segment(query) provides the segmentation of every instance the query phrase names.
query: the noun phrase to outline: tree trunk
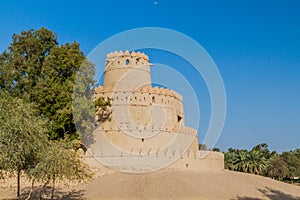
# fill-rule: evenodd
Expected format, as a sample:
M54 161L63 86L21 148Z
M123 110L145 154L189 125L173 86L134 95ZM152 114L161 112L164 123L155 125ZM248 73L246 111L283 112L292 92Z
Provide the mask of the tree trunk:
M51 194L51 200L53 200L55 187L55 177L53 177L53 184Z
M24 200L29 200L33 190L34 184L34 179L32 179L32 183L30 191L26 199Z
M18 200L20 200L20 180L21 170L18 170L17 175L17 196Z
M43 198L42 197L42 195L46 186L47 186L50 180L49 178L44 185L43 185L39 195L39 199Z

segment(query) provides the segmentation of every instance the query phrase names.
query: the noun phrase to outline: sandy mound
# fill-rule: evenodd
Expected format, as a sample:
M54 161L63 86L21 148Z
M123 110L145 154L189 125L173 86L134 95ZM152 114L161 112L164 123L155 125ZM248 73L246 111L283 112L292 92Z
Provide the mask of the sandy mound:
M221 199L219 200L228 199L245 200L264 199L279 200L288 199L293 200L300 199L300 187L276 181L269 178L242 173L235 172L226 170L218 172L190 172L172 171L162 171L144 174L133 174L117 173L108 175L98 178L87 184L79 186L78 189L84 190L84 196L88 199L174 199Z
M66 193L61 199L128 199L132 200L139 199L192 199L199 200L203 199L238 200L255 200L259 199L282 200L300 200L300 187L273 180L269 178L242 173L225 170L217 172L188 172L166 170L143 174L128 174L119 172L96 178L88 183L78 185L69 189L72 193ZM10 188L0 189L0 195L3 199L14 197Z

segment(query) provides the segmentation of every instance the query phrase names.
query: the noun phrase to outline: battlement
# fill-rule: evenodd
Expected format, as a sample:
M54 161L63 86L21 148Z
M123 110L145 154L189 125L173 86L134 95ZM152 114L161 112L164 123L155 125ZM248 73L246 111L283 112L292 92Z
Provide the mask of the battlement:
M142 87L136 90L132 91L128 89L129 90L119 91L113 91L113 88L109 87L105 87L99 86L99 87L95 89L95 94L96 98L99 96L104 95L104 93L118 92L123 93L128 93L132 94L137 93L142 93L140 94L147 93L154 94L166 96L170 96L182 101L182 96L174 91L169 89L166 89L162 87L160 88L156 86L154 88L151 86Z
M127 49L125 52L121 51L115 51L106 55L108 56L106 58L108 61L115 58L120 57L135 57L142 58L148 61L149 63L149 57L144 53L132 51L131 54Z

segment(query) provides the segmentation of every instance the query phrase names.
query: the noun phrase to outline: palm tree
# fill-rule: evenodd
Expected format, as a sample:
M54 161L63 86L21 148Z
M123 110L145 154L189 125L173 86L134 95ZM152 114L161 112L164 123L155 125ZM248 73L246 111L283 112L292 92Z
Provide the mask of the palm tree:
M240 152L235 154L233 160L233 165L235 170L243 172L246 172L247 155L249 153L246 151L240 151Z
M266 159L261 151L251 150L247 155L245 168L246 170L246 172L254 174L261 174L266 165Z
M224 155L224 165L225 169L234 170L233 159L235 155L234 154L236 153L229 152L225 152Z

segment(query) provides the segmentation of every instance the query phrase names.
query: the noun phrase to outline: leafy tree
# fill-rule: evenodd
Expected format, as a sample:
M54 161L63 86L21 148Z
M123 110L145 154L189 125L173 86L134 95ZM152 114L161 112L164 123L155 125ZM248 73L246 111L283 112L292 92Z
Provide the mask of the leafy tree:
M20 200L20 182L21 172L24 171L28 173L37 163L37 152L44 147L45 142L47 139L44 119L43 121L34 110L32 105L23 101L22 99L12 97L6 92L2 92L0 95L0 161L0 170L4 170L13 173L17 173L17 196Z
M281 156L286 164L287 164L288 170L287 178L298 177L300 176L300 159L298 155L296 154L298 153L297 150L295 151L283 152Z
M288 168L286 163L282 157L278 155L272 157L268 161L265 170L265 174L269 177L275 178L279 180L281 180L288 175Z
M99 122L103 122L108 120L111 119L112 116L110 115L112 114L110 110L107 108L111 106L111 104L110 99L106 100L102 97L101 97L96 100L95 101L96 115Z
M19 34L13 35L12 42L6 51L0 55L0 91L7 91L14 96L21 98L28 102L34 102L37 106L40 115L45 119L49 121L47 128L48 134L52 139L65 138L76 139L79 134L76 129L75 123L81 126L82 121L76 122L72 113L72 95L75 89L81 95L79 102L85 102L93 93L93 87L95 84L93 77L95 72L94 65L87 61L77 42L69 43L58 45L56 34L44 28L36 30L23 31ZM74 87L74 83L78 74L80 84ZM94 108L92 104L87 104L87 110ZM80 120L77 116L76 120Z
M82 163L71 144L65 141L49 141L49 143L45 149L40 153L40 158L38 164L30 172L30 178L35 181L35 180L45 182L44 187L51 182L52 184L51 199L53 199L56 181L60 181L67 180L74 182L80 182L92 177L92 174L87 165Z
M93 78L95 72L94 65L87 60L76 42L58 45L57 36L52 32L44 28L36 30L23 31L19 34L13 35L13 39L8 49L0 55L0 175L3 170L17 174L18 185L17 195L20 199L20 179L22 170L33 180L52 181L55 187L55 182L62 179L75 180L82 180L90 175L87 167L81 163L74 150L65 142L74 139L91 127L95 114L95 104L90 101L95 84ZM64 142L53 142L48 140L49 137L56 140L65 138ZM73 114L73 108L80 111Z

